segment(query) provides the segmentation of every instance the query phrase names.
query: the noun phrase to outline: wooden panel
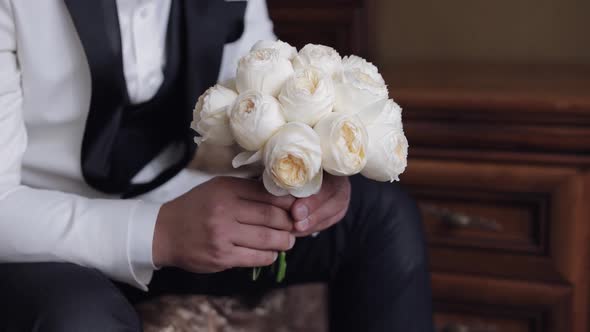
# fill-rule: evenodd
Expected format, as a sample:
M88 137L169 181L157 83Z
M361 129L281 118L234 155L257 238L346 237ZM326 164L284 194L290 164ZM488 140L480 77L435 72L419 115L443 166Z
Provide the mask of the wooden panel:
M565 154L590 157L590 66L559 65L549 66L522 65L430 64L407 64L384 69L384 74L392 95L405 109L404 116L406 132L414 147L421 149L429 148L440 154L469 150L463 155L471 155L475 152L556 154L558 158ZM519 160L529 160L528 156L521 156Z
M413 144L423 147L458 149L473 148L471 149L533 152L583 154L590 154L590 128L521 125L489 122L485 123L474 123L460 122L456 120L428 120L423 118L419 120L412 121L412 116L405 116L408 120L405 124L406 133ZM416 110L411 110L404 114L416 114Z
M462 118L483 118L494 119L488 111L493 111L501 120L512 119L526 123L537 123L541 121L547 123L571 123L575 120L583 120L585 124L590 123L590 65L556 65L473 63L417 63L415 64L401 64L381 69L393 96L406 105L422 109L436 108L462 110ZM559 112L562 117L554 118L555 112ZM541 117L529 117L538 113Z
M435 301L436 320L439 331L450 325L463 326L496 327L489 332L559 332L572 331L571 326L572 314L571 310L572 302L572 289L567 286L554 286L524 282L472 277L435 273L433 277L433 290Z
M538 152L506 151L498 150L481 150L469 148L459 150L455 149L424 147L414 145L410 137L412 148L411 156L417 158L427 158L431 159L457 161L455 160L486 162L498 162L511 163L517 165L536 165L577 167L586 168L590 167L590 154L586 155L582 154L573 154L551 153L542 151Z
M352 52L351 39L353 33L351 21L353 14L353 10L343 10L338 12L334 12L330 10L293 9L285 10L272 10L272 19L279 24L275 28L275 32L279 38L292 44L298 48L302 47L309 43L322 44L331 46L335 48L344 55Z
M366 27L366 13L363 1L332 0L328 2L308 1L269 1L269 8L270 15L275 24L275 34L281 39L290 43L298 48L310 43L329 45L339 51L342 55L355 54L364 56L367 52Z
M471 273L536 280L567 282L575 280L575 264L571 259L578 253L575 245L569 241L578 229L574 218L569 218L574 208L573 198L577 195L577 185L572 185L579 174L575 169L544 167L534 167L477 163L443 162L412 159L401 181L408 186L420 203L428 231L432 269L436 271ZM475 221L476 225L458 226L449 226L448 217L429 211L434 207L438 212L444 211L460 219L465 218ZM481 227L476 222L493 222L498 228Z

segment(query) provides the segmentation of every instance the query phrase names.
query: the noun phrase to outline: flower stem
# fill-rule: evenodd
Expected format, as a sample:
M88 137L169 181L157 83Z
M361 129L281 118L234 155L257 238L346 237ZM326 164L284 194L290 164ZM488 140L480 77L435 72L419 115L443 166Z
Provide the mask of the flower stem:
M285 279L287 266L286 257L286 253L282 251L279 255L279 259L278 264L279 262L277 277L276 275L276 280L279 284L280 283Z
M286 252L280 252L276 262L271 265L270 270L272 274L276 274L276 282L281 283L285 279L286 275L287 264L286 259ZM259 278L264 268L262 267L256 267L251 269L251 275L252 281L257 281Z
M262 269L262 267L254 267L256 268L252 268L252 280L255 281L258 279L261 273Z

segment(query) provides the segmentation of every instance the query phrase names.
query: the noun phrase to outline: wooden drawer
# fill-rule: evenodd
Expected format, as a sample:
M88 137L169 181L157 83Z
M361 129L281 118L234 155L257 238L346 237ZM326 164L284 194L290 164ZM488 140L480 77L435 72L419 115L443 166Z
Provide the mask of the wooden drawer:
M450 162L427 160L411 160L408 170L402 179L418 200L422 212L429 243L432 268L436 271L470 273L535 280L566 282L574 280L580 255L575 243L583 243L584 231L580 231L581 224L574 222L574 215L582 213L583 203L578 197L582 189L582 184L576 171L568 168Z
M518 195L513 193L473 191L466 190L458 191L422 190L418 189L420 206L431 245L460 247L468 249L484 249L489 251L531 254L543 254L547 249L547 238L548 224L547 211L549 204L549 197L542 194L536 195L532 194Z
M570 286L552 286L533 283L441 274L433 274L433 290L435 302L435 321L438 332L559 332L572 331L572 292Z

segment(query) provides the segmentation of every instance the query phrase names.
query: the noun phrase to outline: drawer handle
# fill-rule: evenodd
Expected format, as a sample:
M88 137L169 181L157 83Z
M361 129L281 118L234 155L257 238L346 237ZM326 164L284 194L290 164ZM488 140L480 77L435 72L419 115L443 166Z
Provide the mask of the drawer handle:
M497 221L481 217L472 216L462 213L450 211L449 209L437 207L433 205L423 205L423 209L425 212L438 218L450 226L457 228L473 228L499 232L502 230L502 226Z
M497 332L496 328L492 326L484 327L470 327L466 325L455 323L447 325L443 328L442 328L441 332Z

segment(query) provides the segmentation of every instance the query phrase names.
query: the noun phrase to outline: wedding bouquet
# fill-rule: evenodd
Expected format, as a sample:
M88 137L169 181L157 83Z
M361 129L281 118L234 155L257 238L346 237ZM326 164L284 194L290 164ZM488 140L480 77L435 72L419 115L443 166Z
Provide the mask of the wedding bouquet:
M353 55L342 58L337 51L328 46L308 44L299 51L287 43L280 41L260 41L253 46L250 53L239 60L235 81L227 86L215 85L198 98L191 127L200 135L194 142L225 146L238 145L241 149L232 162L234 168L252 164L263 165L262 180L269 193L278 196L289 194L299 198L311 196L320 190L324 171L335 176L349 176L359 173L368 178L379 181L397 181L407 166L408 143L403 131L401 109L391 98L383 78L376 67L362 58ZM278 281L284 276L284 252L280 256ZM254 280L260 270L254 270Z

